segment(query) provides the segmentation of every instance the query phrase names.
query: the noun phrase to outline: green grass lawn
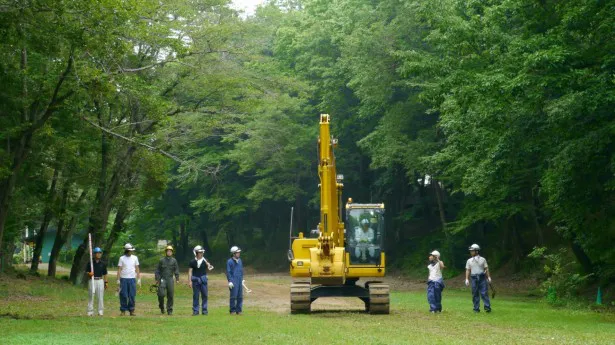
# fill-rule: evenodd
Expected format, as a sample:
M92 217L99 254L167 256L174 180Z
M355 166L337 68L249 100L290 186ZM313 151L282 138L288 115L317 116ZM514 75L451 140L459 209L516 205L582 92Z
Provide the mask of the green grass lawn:
M191 317L191 291L183 285L177 288L174 317L161 316L157 308L156 296L147 291L147 280L137 296L137 317L119 317L119 301L114 295L114 286L107 292L105 317L86 317L87 291L59 280L40 278L19 279L0 276L0 345L25 344L272 344L499 344L615 344L615 315L584 310L554 309L539 300L510 296L499 296L492 302L494 313L472 313L470 294L467 290L445 290L443 299L444 311L440 314L429 314L424 291L397 291L391 295L391 315L367 315L360 311L361 301L326 304L324 299L315 308L339 309L314 312L310 315L288 315L288 280L283 277L249 277L250 288L255 291L245 299L245 314L241 316L229 316L226 305L227 292L223 276L211 276L210 296L211 304L209 316Z

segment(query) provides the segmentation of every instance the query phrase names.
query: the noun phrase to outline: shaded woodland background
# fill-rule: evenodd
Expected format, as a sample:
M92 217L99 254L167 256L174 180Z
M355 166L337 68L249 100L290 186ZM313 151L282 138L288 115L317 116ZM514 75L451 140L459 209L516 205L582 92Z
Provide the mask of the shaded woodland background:
M572 297L590 286L610 287L615 276L615 40L615 2L606 0L551 1L547 0L412 0L408 1L338 0L271 1L245 20L222 0L119 1L5 0L0 2L0 240L2 270L8 269L28 227L36 232L34 257L39 257L45 232L56 229L48 274L54 276L59 256L72 266L70 279L79 283L86 258L84 244L90 231L96 245L105 248L105 258L115 261L127 241L136 245L145 265L158 261L157 239L167 239L177 247L178 260L189 260L193 245L203 244L211 258L224 259L231 244L239 244L252 267L264 270L285 269L291 206L295 208L294 233L314 229L319 219L316 165L317 114L330 113L339 146L337 153L338 170L345 175L344 197L360 202L384 202L387 209L387 255L391 266L406 272L422 267L428 251L438 247L454 273L463 269L469 243L479 243L493 267L506 267L510 273L540 272L543 291L553 298ZM79 248L67 250L65 244L75 235L84 240Z

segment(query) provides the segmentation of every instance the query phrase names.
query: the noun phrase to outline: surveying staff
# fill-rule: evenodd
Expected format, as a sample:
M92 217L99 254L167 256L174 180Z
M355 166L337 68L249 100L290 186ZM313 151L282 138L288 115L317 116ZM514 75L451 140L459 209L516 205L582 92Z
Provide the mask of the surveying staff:
M120 257L118 264L117 277L117 282L120 287L119 295L121 316L125 315L126 311L129 311L131 316L135 316L134 311L135 307L136 285L141 286L141 282L138 257L131 253L136 249L128 242L124 247L124 255Z
M164 304L164 299L166 294L167 300L167 311L168 315L172 315L173 311L174 297L174 281L179 282L179 269L177 261L173 256L174 250L170 245L165 248L165 256L159 261L158 266L155 272L155 277L158 287L157 296L158 294L159 307L163 315L165 313Z
M103 316L104 306L104 290L108 289L107 273L108 275L106 264L101 259L103 251L98 247L93 249L94 257L93 262L93 273L92 271L90 263L87 263L85 270L87 272L90 279L88 284L89 296L87 312L88 316L94 316L94 298L96 297L98 303L97 308L97 312L99 316Z
M204 257L205 250L198 244L193 251L195 258L189 262L189 270L188 274L189 278L189 285L193 290L193 316L199 315L199 296L200 294L202 303L201 308L202 315L208 315L208 288L207 283L208 281L206 269L211 270L214 268Z
M243 297L243 289L242 285L243 279L243 265L240 257L241 249L234 245L230 250L232 257L227 262L227 269L226 273L230 292L230 314L241 315L242 311Z
M427 299L430 306L430 313L438 313L442 311L442 306L441 302L442 292L445 286L444 284L441 270L445 268L444 263L440 259L440 255L439 251L435 250L430 253L429 260L430 264L427 266L429 273L427 284Z
M480 248L477 244L473 244L468 248L472 257L466 261L466 274L465 285L469 286L470 282L469 279L471 278L472 293L473 299L473 308L476 313L480 312L480 298L482 298L484 306L484 310L488 313L491 312L490 300L488 294L488 283L491 283L491 279L486 259L479 255Z

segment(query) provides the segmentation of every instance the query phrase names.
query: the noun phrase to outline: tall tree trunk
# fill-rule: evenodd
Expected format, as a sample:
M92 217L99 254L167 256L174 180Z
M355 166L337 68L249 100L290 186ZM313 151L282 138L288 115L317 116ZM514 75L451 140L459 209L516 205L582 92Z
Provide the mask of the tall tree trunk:
M455 257L453 253L453 245L451 235L447 226L444 208L442 198L442 191L440 185L440 181L433 179L433 183L437 201L442 230L445 236L446 244L446 253L450 263L451 267L455 267Z
M188 243L189 241L187 228L188 226L188 220L185 219L180 222L179 241L177 252L178 254L178 258L181 262L185 261L188 247Z
M63 84L72 70L73 65L72 50L67 61L66 68L58 80L51 98L44 110L39 116L31 116L27 110L27 106L23 107L26 112L22 115L22 120L28 120L21 124L24 125L31 121L32 124L14 137L7 140L8 144L7 150L10 154L11 165L8 175L4 179L0 180L0 256L3 255L4 230L8 216L10 202L12 198L18 175L30 151L34 134L45 124L57 109L58 104L70 96L75 91L70 91L66 94L61 96L59 94ZM24 47L22 54L22 61L27 63L27 52ZM17 143L15 148L10 146L13 141ZM24 103L29 100L23 99Z
M201 232L201 240L203 244L203 248L204 248L209 258L210 257L213 255L211 248L208 237L207 229L203 229Z
M63 186L61 200L60 209L57 217L58 221L57 225L56 234L49 258L48 269L47 276L55 276L56 270L57 256L60 250L64 243L63 239L63 235L65 222L65 215L69 189L71 184L67 181Z
M84 268L83 270L84 265L81 265L81 261L86 251L88 243L87 242L87 236L86 239L81 243L77 249L73 258L73 263L71 268L70 277L69 279L76 285L80 284L82 280L84 272ZM80 265L83 267L79 267Z
M10 148L6 151L12 152L12 163L9 175L0 183L0 257L4 257L3 249L6 249L3 243L4 230L8 217L10 204L15 186L17 181L18 173L26 159L30 150L31 136L21 137L16 148ZM0 265L10 265L10 261L0 260ZM4 270L4 267L0 267L0 271ZM7 252L9 254L12 256L12 252Z
M56 186L58 178L59 173L59 169L57 166L54 171L46 203L44 216L36 238L36 243L33 255L33 259L31 265L30 271L34 273L38 272L39 258L41 255L44 243L44 238L46 234L48 227L53 215L53 210L56 199Z
M107 263L113 246L118 239L119 235L125 231L125 219L129 216L130 212L128 208L128 202L123 199L118 208L112 229L106 241L104 246L104 250L102 260Z
M586 253L584 249L576 242L576 234L572 233L570 240L570 244L572 251L580 265L582 269L585 274L593 273L594 269L592 260L590 258Z
M518 217L514 216L508 220L510 229L510 237L512 248L512 258L513 268L514 272L518 272L521 266L521 262L524 257L524 244L520 232L517 227L516 218Z
M117 195L119 190L122 179L124 179L130 160L136 148L135 146L129 146L122 157L118 157L116 167L109 182L107 182L107 174L109 162L109 148L107 135L102 132L101 150L102 162L99 183L95 200L89 220L88 233L92 233L92 246L102 246L112 203ZM75 285L79 285L82 281L83 275L83 268L88 260L86 254L88 243L88 234L85 235L82 243L76 252L71 269L71 280Z
M57 232L51 252L48 269L48 276L54 277L56 273L58 256L62 248L66 243L69 238L71 238L76 225L77 219L76 215L72 216L67 226L66 223L67 217L66 213L67 193L70 188L66 188L63 192L61 211L60 212ZM74 205L75 212L77 212L81 209L81 205L87 194L87 190L83 190L79 197ZM66 230L63 229L66 225Z

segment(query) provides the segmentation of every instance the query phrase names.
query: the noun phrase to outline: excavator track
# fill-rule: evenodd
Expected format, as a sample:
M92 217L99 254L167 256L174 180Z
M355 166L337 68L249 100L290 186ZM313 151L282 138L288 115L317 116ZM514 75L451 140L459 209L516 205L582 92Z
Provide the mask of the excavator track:
M292 314L310 313L311 309L311 287L309 282L296 282L291 284L290 291L290 308Z
M382 283L372 283L368 285L369 295L369 302L365 304L367 311L371 314L389 314L389 308L390 310L389 302L390 304L389 295L389 285Z

